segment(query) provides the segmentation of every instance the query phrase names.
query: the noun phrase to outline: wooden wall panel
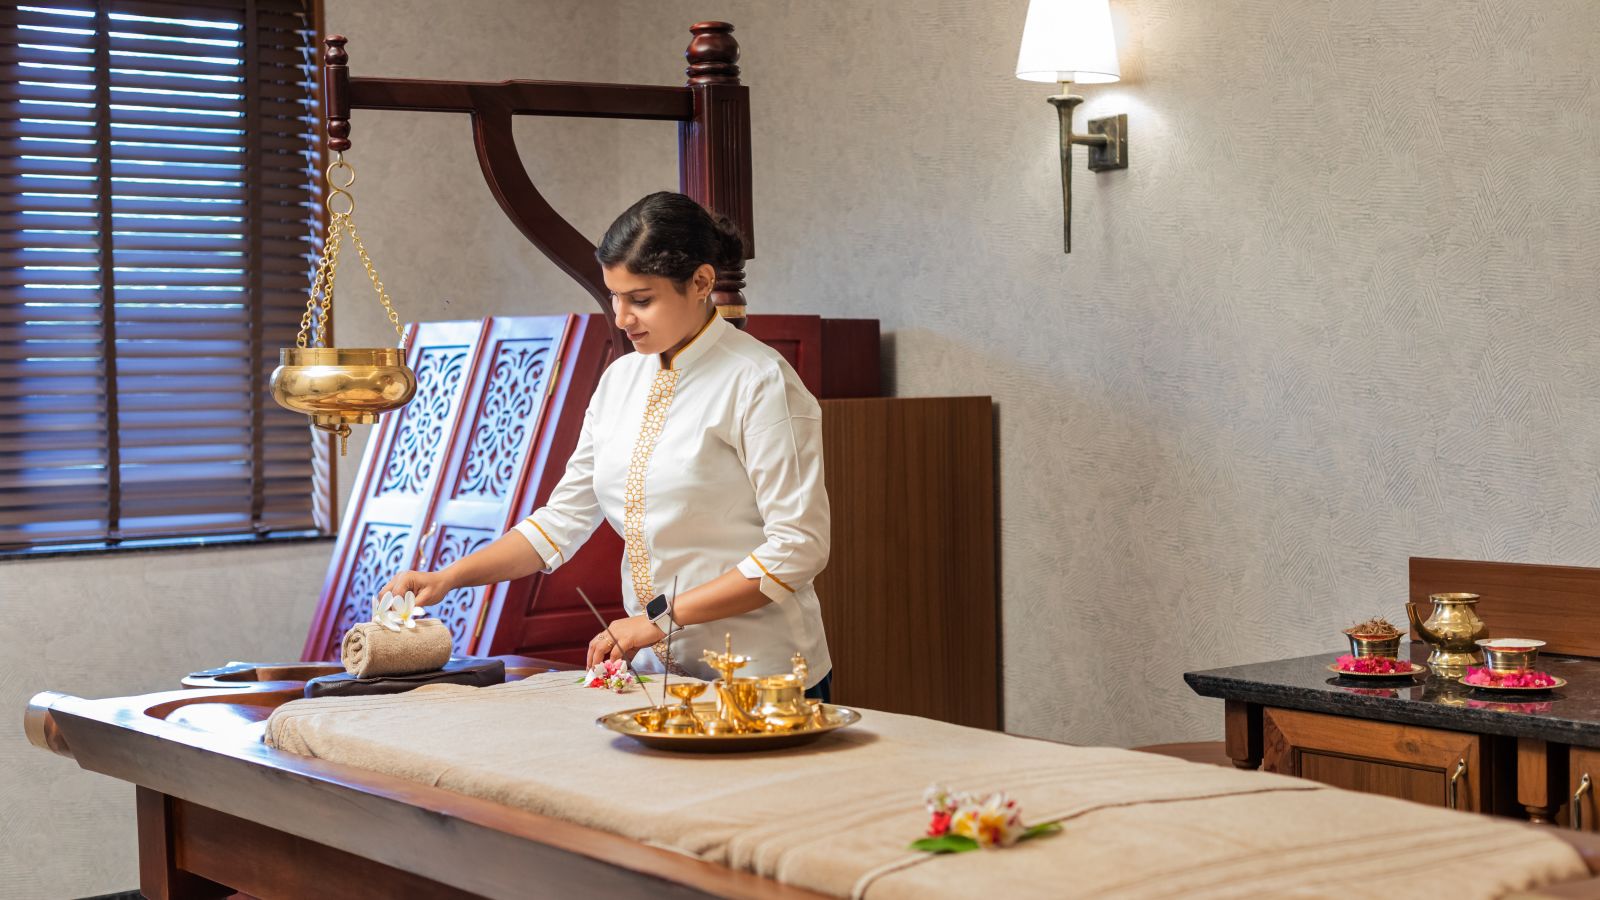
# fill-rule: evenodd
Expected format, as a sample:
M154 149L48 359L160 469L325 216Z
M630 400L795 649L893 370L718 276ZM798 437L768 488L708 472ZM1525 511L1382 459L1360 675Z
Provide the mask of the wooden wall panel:
M1426 558L1410 559L1410 600L1425 621L1433 608L1427 597L1433 593L1468 592L1482 595L1475 609L1488 627L1490 636L1530 638L1547 641L1546 652L1600 658L1600 568L1594 568Z
M829 400L822 402L827 484L832 516L831 561L816 583L834 667L834 697L839 702L987 728L1001 726L997 534L992 405L988 397Z

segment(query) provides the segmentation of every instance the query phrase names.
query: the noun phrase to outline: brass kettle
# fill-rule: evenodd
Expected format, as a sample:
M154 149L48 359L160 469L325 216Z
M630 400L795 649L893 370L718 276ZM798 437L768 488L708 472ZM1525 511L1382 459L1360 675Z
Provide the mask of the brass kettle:
M1422 620L1415 605L1408 603L1406 609L1411 625L1426 643L1434 647L1427 660L1434 671L1442 675L1464 675L1466 667L1479 662L1475 641L1487 634L1487 626L1476 614L1474 607L1480 599L1479 595L1470 593L1438 593L1428 597L1434 606L1426 622Z

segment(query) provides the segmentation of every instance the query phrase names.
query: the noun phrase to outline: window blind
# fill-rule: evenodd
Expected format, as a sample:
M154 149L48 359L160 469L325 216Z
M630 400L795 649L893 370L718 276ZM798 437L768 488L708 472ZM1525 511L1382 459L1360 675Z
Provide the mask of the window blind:
M279 349L294 342L320 237L315 24L309 4L294 0L174 3L78 0L0 6L0 259L0 552L66 545L100 546L162 538L302 532L314 528L313 443L304 419L275 406L265 389Z

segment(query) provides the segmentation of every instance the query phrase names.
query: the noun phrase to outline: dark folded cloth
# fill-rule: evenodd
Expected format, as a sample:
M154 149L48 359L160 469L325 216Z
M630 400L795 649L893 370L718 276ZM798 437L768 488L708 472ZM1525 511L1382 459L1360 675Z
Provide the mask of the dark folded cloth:
M460 684L480 687L503 683L505 679L505 661L498 659L469 658L449 660L442 668L435 671L404 675L358 678L348 672L316 677L306 682L305 696L309 698L324 697L380 695L405 692L427 684Z

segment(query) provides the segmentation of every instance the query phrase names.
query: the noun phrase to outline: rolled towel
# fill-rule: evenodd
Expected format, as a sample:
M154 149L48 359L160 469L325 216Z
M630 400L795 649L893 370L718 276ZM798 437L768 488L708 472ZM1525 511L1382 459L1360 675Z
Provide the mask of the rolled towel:
M347 672L359 678L413 674L438 670L449 661L452 648L452 636L448 627L438 619L426 618L415 621L415 627L392 631L375 622L358 623L345 633L341 647L341 658Z

